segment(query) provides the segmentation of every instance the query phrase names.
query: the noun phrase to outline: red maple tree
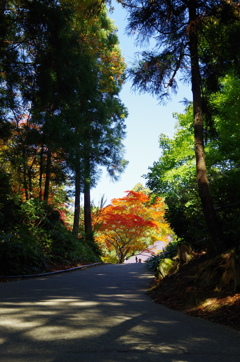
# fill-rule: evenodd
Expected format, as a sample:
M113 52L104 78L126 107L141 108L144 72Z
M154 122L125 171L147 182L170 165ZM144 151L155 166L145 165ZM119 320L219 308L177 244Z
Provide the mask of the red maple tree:
M170 227L164 219L165 207L163 199L158 197L151 201L151 197L143 192L128 191L125 197L112 200L112 204L102 209L95 217L96 240L103 252L104 260L109 261L109 256L113 254L118 263L123 263L126 258L136 253L145 249L159 239L163 240L170 231Z

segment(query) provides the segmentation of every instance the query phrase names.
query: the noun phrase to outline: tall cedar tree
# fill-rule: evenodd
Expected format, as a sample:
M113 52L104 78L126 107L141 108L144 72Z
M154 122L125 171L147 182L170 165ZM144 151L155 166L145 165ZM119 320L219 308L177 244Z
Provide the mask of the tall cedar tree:
M73 78L71 84L75 84L71 98L71 108L69 104L65 114L68 120L68 138L72 141L68 145L68 164L75 176L75 202L73 232L77 235L79 231L80 199L80 192L84 192L84 215L85 233L88 239L92 240L92 232L90 190L97 182L98 174L98 166L106 166L110 175L117 177L125 168L126 162L123 158L123 149L122 140L125 134L125 127L124 120L127 114L126 109L118 97L124 77L125 66L118 45L115 27L107 16L104 6L100 11L92 12L86 16L80 9L74 16L72 25L80 35L80 49L84 49L88 61L84 62L85 68L78 76Z
M26 198L34 196L32 192L33 175L36 181L38 171L39 197L48 202L53 182L62 184L66 178L66 166L75 174L75 199L76 211L74 220L74 233L78 233L80 202L80 191L84 191L86 195L86 228L91 230L90 199L90 188L97 179L97 165L104 165L113 176L122 172L126 164L123 158L124 119L127 113L118 96L122 82L125 66L118 48L115 30L107 16L102 1L94 0L79 1L63 0L59 2L52 0L46 2L40 1L16 0L2 3L1 14L5 20L2 25L0 49L3 54L1 61L1 109L6 111L2 116L2 128L7 138L10 134L7 127L10 113L17 115L15 123L17 127L13 134L21 135L21 143L18 148L22 153L11 158L16 162L18 155L20 173L24 175L21 187L25 190ZM23 106L25 106L28 122L19 128ZM31 159L27 157L31 152Z
M225 248L221 230L217 218L210 190L205 159L204 146L204 130L202 100L202 90L201 63L199 57L199 37L203 35L204 28L207 24L209 19L217 18L224 21L223 17L219 17L219 13L225 13L225 19L229 20L230 15L235 20L239 2L234 2L226 0L214 1L203 1L197 0L181 1L163 0L165 1L131 0L127 1L119 0L127 9L130 15L128 28L130 33L137 34L137 40L141 42L148 40L154 37L157 44L155 52L143 52L141 58L134 68L130 69L130 74L133 80L133 85L141 91L156 94L161 100L165 97L169 97L169 88L176 91L177 87L176 77L179 71L185 73L188 77L188 69L190 69L193 99L194 113L194 131L196 166L198 188L205 218L211 237L211 241L209 244L209 250L217 252Z
M2 118L10 124L13 130L9 150L19 150L17 155L12 154L9 159L13 169L19 169L19 176L18 181L25 193L25 199L39 195L40 200L43 194L45 201L49 201L50 185L54 183L60 185L65 179L61 151L63 146L59 139L62 120L60 116L61 111L60 107L67 93L66 70L66 56L70 50L66 46L70 36L63 36L63 31L67 29L70 13L68 9L63 9L53 0L47 2L37 1L17 0L5 2L4 23L6 28L2 42L5 46L3 50L4 55L1 61L1 86L2 102L5 112ZM39 177L38 186L40 191L36 192L36 181ZM18 140L18 148L11 145ZM32 188L34 182L35 192Z

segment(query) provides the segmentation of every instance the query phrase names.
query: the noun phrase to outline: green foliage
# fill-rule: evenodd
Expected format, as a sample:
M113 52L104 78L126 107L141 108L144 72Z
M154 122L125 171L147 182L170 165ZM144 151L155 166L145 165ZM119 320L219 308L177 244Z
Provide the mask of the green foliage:
M221 231L213 202L207 168L204 142L205 130L204 118L208 116L206 108L204 91L215 90L220 76L234 70L239 73L239 51L235 52L233 44L236 43L236 49L240 49L236 38L239 33L240 15L238 2L226 1L164 1L126 0L123 3L129 13L129 19L128 31L137 35L138 42L143 43L151 39L156 45L152 51L147 50L137 57L135 64L129 72L130 76L133 80L133 86L141 92L148 92L157 96L160 101L169 98L170 90L177 91L177 74L182 73L185 79L191 82L192 86L193 102L194 147L196 162L196 178L203 212L197 212L196 216L203 214L206 223L209 236L208 241L208 251L221 252L225 247ZM184 156L179 152L180 161L184 164L176 166L178 159L175 154L175 168L170 167L169 178L178 179L178 171L186 173L184 169L188 165L184 161ZM187 150L183 146L180 151ZM214 87L208 87L213 83Z
M58 262L65 265L78 263L85 262L91 262L99 261L97 254L95 254L93 249L82 239L76 238L71 232L61 225L57 224L54 228L50 230L49 234L51 242L51 246L50 250L51 256L51 260L54 262Z
M238 247L240 231L239 227L240 201L240 166L239 137L240 81L236 75L230 73L220 81L221 91L212 94L209 100L212 112L211 116L215 131L207 135L205 150L211 185L211 190L215 208L218 214L224 236L225 248ZM192 107L188 106L184 114L174 115L178 120L178 126L174 137L170 139L164 135L160 135L160 146L162 150L162 155L159 159L151 168L147 176L147 186L156 194L164 196L167 205L166 218L177 236L181 238L197 249L205 249L209 235L201 209L201 204L198 196L195 175L193 144L191 127Z
M106 263L117 264L118 262L118 258L114 252L106 253L102 252L101 258L102 262Z
M221 88L221 78L230 71L235 71L239 78L240 71L239 66L240 47L239 42L240 23L239 18L239 2L222 1L220 6L215 9L214 18L209 17L208 21L205 23L204 32L200 36L200 41L201 45L200 50L200 56L202 64L203 80L204 88L206 88L210 93L215 92Z
M215 93L212 93L210 97L210 102L213 110L214 124L218 136L217 143L212 142L213 146L211 152L211 157L213 158L216 165L222 164L224 168L235 168L239 163L240 145L239 147L240 129L240 78L233 73L232 72L219 80L221 86L221 90Z
M93 250L87 243L80 240L73 235L71 231L67 229L62 220L58 211L49 205L36 199L32 199L22 204L18 208L18 214L19 218L14 225L9 225L6 231L1 231L0 238L0 273L4 275L12 275L25 274L45 271L53 265L73 265L86 262L94 262L100 260Z
M239 140L240 134L239 130L240 100L239 94L240 90L240 78L232 72L219 80L220 86L220 91L213 93L210 97L210 103L212 107L214 124L217 136L213 139L209 140L209 162L211 166L211 170L212 186L214 201L217 209L225 239L225 242L228 248L234 247L239 249L240 226L239 222L240 208L240 156Z
M171 270L173 267L175 263L173 259L167 258L165 258L160 260L157 270L157 274L158 278L163 278L168 275Z
M7 275L24 274L39 271L47 266L48 260L46 253L43 253L42 246L39 242L40 240L40 236L37 243L32 232L23 226L17 224L14 230L7 232L8 233L1 232L0 239L0 273Z
M147 180L147 185L153 193L164 197L167 205L166 214L166 219L177 236L194 246L199 239L203 239L208 232L202 212L202 208L198 192L197 185L195 178L195 159L193 146L192 123L193 112L192 105L188 105L184 114L175 114L174 116L178 121L175 134L172 139L163 134L160 135L159 142L162 154L158 161L151 167L149 172L145 177Z
M2 247L8 255L5 265L14 251L18 254L28 255L22 264L31 266L31 256L40 255L44 262L39 261L39 268L43 267L45 261L65 263L94 259L100 252L89 229L85 228L85 242L79 243L63 223L61 216L67 196L66 188L75 187L76 209L80 210L80 192L88 193L90 202L90 188L96 184L99 176L98 165L106 167L109 174L116 180L128 164L123 158L124 150L122 140L125 135L125 121L127 110L119 98L119 93L125 77L125 65L119 46L115 27L108 17L105 3L101 1L36 1L14 0L3 2L1 12L0 63L1 67L0 80L0 172L0 230L2 230ZM91 225L90 209L84 206L85 225ZM79 234L79 215L75 215L73 223L77 225L75 235ZM14 263L10 262L10 270Z
M179 242L178 240L175 240L171 242L158 254L149 258L146 262L146 265L148 269L156 274L160 261L166 259L171 259L176 256L177 252L177 246Z

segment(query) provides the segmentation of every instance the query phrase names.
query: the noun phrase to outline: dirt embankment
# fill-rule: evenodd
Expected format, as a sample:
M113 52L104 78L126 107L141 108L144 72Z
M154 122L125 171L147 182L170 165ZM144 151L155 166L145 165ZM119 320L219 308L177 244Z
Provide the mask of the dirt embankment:
M231 261L228 254L209 259L205 253L194 257L189 263L182 266L177 272L167 276L161 280L155 280L149 292L155 302L160 303L172 309L178 310L189 315L203 318L211 321L229 326L240 331L240 291L234 292L234 278L232 269L230 267Z

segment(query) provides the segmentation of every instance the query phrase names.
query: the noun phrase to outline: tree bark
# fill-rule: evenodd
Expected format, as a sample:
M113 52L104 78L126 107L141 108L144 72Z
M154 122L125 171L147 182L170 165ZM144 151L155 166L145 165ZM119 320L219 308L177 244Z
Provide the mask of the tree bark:
M4 13L6 9L7 0L0 0L0 55L1 59L3 58L5 49L5 45L7 44L5 37L6 37L6 30L7 26L5 21L4 20Z
M43 162L44 148L42 144L40 155L39 168L39 199L41 202L43 194L42 192L42 188L43 174Z
M123 264L125 259L124 255L121 253L118 257L118 262L119 264Z
M24 145L23 147L23 181L25 196L26 202L29 198L28 186L27 177L27 169L26 152Z
M197 24L198 18L197 18L195 1L194 0L190 2L189 9L189 43L191 62L192 93L193 95L194 121L194 141L195 145L196 167L197 179L199 194L201 201L204 215L209 231L211 237L211 241L209 247L209 252L216 252L221 251L223 246L221 233L210 190L205 159L204 142L204 132L203 117L201 97L201 81L199 65L198 44Z
M84 147L84 218L85 236L86 240L91 243L94 242L93 237L92 221L91 208L90 190L91 186L91 172L90 151L90 147L89 142L90 138L90 134L88 134L89 130L88 130L86 134L86 141Z
M47 151L46 172L45 184L44 193L44 201L48 203L49 193L50 182L51 168L51 155L52 157L51 151L49 148Z
M92 219L91 212L91 208L90 189L90 181L89 177L85 177L84 184L84 222L86 239L90 240L88 241L93 241Z
M76 168L75 173L75 191L74 210L74 218L72 232L75 236L78 236L79 234L79 229L80 211L80 198L81 188L80 184L81 180L80 169L79 164Z

